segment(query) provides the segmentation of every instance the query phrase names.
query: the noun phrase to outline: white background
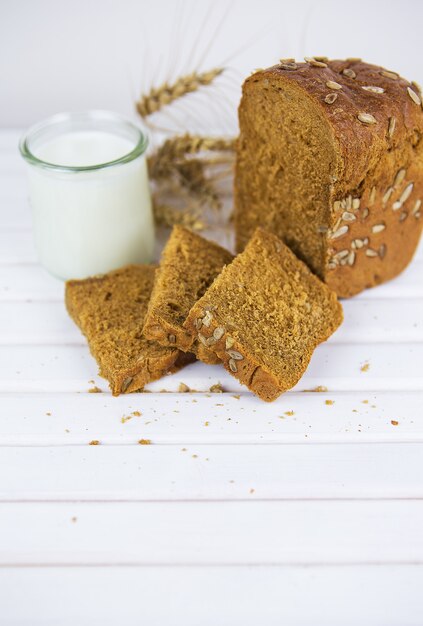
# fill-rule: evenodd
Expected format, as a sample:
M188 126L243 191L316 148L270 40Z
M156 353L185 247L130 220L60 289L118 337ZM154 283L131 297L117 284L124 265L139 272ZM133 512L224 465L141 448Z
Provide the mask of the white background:
M132 115L134 101L142 87L196 68L203 56L202 70L222 64L235 68L228 79L235 89L252 69L273 64L283 57L319 54L335 58L357 56L398 71L411 80L421 81L423 77L422 59L423 43L421 32L423 21L423 3L418 0L387 1L303 0L216 0L212 2L201 0L118 0L0 0L0 126L24 127L56 112L92 108L105 108Z

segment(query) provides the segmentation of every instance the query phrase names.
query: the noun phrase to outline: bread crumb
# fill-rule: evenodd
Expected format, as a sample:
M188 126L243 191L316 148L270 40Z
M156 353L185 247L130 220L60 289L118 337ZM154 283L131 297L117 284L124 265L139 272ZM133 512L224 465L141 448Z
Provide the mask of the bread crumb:
M241 396L242 395L238 394L236 395L232 395L233 398L239 400L240 400Z
M186 450L187 452L187 448L182 448L181 451L185 452Z
M137 442L141 445L149 445L151 444L151 440L149 439L141 439Z
M96 446L96 445L100 445L100 441L98 440L93 440L89 442L89 445Z
M78 522L77 521L77 517L75 516L71 518L71 521L74 523Z
M368 404L369 402L369 400L365 399L367 400L362 400L363 405L364 404Z
M47 417L48 416L51 416L52 415L51 412L46 412Z
M295 414L293 410L288 410L290 411L285 411L285 413L283 413L287 416L293 416Z
M215 383L217 384L212 385L209 390L212 393L223 393L223 388L221 384L219 383Z
M396 426L400 423L396 420L391 420L391 424L394 426Z
M132 414L132 415L136 417L140 417L142 415L141 412L137 411L133 411Z
M205 421L205 425L204 423L205 426L209 426L209 421Z
M328 399L326 401L325 399L325 404L328 405L332 405L336 402L334 400Z
M255 490L254 488L250 488L249 493L252 494L256 491Z
M187 393L191 391L189 387L185 383L181 382L179 385L178 390L179 393Z
M327 392L328 390L329 389L325 386L321 385L311 389L306 389L302 391L304 392Z
M198 455L197 454L193 454L192 457L193 458L198 458Z
M66 433L70 433L70 430L69 429L65 429L65 430Z
M121 419L121 423L123 424L132 419L133 416L131 415L127 416L122 416Z
M369 370L370 366L369 362L365 362L360 368L361 372L367 372Z
M102 391L99 387L95 386L89 389L88 388L88 393L102 393Z

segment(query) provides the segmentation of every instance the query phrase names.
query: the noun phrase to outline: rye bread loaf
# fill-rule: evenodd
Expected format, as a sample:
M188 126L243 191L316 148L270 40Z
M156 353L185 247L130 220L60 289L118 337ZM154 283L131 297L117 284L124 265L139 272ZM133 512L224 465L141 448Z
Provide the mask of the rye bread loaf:
M271 401L295 385L306 370L314 349L334 332L343 319L342 309L335 294L307 268L281 240L273 235L258 228L243 252L237 256L231 264L225 267L204 295L193 307L184 325L191 333L198 332L199 339L206 347L215 351L228 371L264 400Z
M340 296L347 297L397 276L410 262L422 230L423 166L423 117L420 89L394 72L353 59L331 61L320 57L300 63L288 60L268 69L256 72L245 81L239 110L240 136L238 145L235 184L235 224L238 250L242 250L256 227L260 225L281 237L302 260Z
M196 334L191 334L183 325L190 310L197 300L202 296L225 265L231 262L234 257L227 250L182 226L175 226L163 250L144 324L143 333L147 338L157 340L161 345L179 348L184 351L191 351L205 363L214 364L219 362L217 355L197 341Z
M113 395L139 390L146 384L183 365L189 357L179 351L176 347L166 348L154 341L147 340L142 334L142 327L154 281L155 265L131 265L111 272L105 275L79 280L71 280L66 283L65 292L65 301L68 312L87 339L91 353L97 361L100 375L106 378L109 382Z

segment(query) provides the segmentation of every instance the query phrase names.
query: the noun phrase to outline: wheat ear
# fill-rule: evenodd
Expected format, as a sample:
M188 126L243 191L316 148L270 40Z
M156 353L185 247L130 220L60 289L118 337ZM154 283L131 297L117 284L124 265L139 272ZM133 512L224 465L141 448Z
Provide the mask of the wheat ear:
M223 73L224 68L216 68L209 71L200 73L194 72L179 78L172 84L166 82L157 88L153 88L146 94L142 95L136 104L136 108L139 114L144 118L158 111L172 102L189 93L197 91L200 87L210 85L217 77Z

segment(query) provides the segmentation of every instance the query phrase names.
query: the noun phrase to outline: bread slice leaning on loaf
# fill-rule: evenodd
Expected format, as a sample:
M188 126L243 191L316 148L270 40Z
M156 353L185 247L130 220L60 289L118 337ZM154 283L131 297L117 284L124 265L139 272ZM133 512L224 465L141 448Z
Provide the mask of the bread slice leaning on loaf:
M192 333L197 332L201 343L216 353L228 371L263 400L272 401L297 383L306 369L315 348L335 331L343 319L342 308L333 292L308 269L280 239L273 235L258 228L244 250L224 269L204 295L193 307L184 325Z
M235 186L235 224L238 250L242 250L257 226L262 226L282 238L301 259L340 296L347 297L397 276L411 260L420 236L423 222L423 117L420 89L394 72L353 59L331 61L320 57L300 64L288 60L268 69L256 72L245 81L239 111L240 135L238 144Z
M139 390L147 383L158 379L167 373L176 370L190 360L191 356L180 352L176 347L167 348L142 336L142 328L150 296L153 286L156 267L151 265L130 265L105 275L79 280L71 280L66 283L65 294L66 307L70 315L87 339L90 350L99 365L99 373L109 381L113 395Z

